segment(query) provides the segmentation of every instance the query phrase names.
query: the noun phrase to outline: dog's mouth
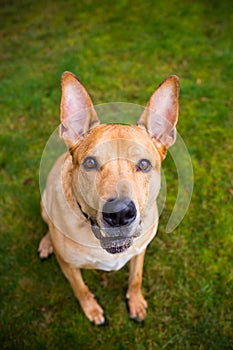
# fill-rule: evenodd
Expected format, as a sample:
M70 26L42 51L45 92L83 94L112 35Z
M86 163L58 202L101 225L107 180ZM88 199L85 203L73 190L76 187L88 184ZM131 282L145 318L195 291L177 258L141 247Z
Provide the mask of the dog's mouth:
M106 236L101 230L99 226L91 220L91 224L92 230L96 238L99 239L102 248L105 249L108 253L113 254L121 253L125 251L129 248L130 248L133 243L134 238L138 237L140 234L140 229L139 229L132 235L128 237L117 236L113 237Z
M121 238L120 237L116 238L106 237L104 237L100 239L100 241L102 248L106 250L108 253L113 254L121 253L125 251L132 245L133 241L133 237Z

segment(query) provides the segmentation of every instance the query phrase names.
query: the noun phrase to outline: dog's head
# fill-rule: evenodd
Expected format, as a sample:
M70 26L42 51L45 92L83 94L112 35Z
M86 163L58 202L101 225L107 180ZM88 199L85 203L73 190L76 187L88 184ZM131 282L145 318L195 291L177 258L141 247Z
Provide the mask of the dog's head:
M100 124L90 97L81 83L72 73L65 72L62 77L61 122L61 135L69 148L72 157L73 165L72 182L74 195L78 205L85 216L89 218L93 232L100 241L102 247L111 254L123 252L132 245L134 237L140 236L141 226L151 208L155 203L160 187L160 169L161 163L165 156L167 148L174 143L176 135L176 126L178 115L179 81L176 76L170 76L159 86L150 99L136 126L131 126L116 124Z

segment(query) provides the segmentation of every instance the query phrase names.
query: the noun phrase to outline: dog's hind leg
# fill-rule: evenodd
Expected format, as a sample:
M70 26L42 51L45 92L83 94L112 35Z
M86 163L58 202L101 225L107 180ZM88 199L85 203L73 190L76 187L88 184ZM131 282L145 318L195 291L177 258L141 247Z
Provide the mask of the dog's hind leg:
M130 318L134 320L139 322L143 321L146 316L146 313L147 303L142 294L141 287L142 283L142 279L143 267L145 251L139 255L132 258L130 262L130 272L128 290L126 296L128 303Z
M57 255L57 259L64 274L70 283L74 292L74 293L78 300L83 311L88 319L96 325L102 325L106 322L103 314L103 310L100 306L95 299L94 295L92 294L87 286L84 282L81 273L80 269L72 266L65 262Z
M53 252L53 247L49 232L47 232L47 233L41 240L38 248L38 252L41 260L43 260L49 257Z
M40 255L41 260L43 260L49 257L53 252L53 247L49 231L48 231L46 235L41 239L38 249L39 257ZM44 191L41 203L41 215L44 221L48 224L49 224L49 218L44 206L43 201L44 203L45 194L46 192Z
M41 206L41 215L43 219L47 224L49 223L49 219L46 209L45 210L46 206L45 204L46 202L46 190L45 190L42 195L41 204L40 202Z

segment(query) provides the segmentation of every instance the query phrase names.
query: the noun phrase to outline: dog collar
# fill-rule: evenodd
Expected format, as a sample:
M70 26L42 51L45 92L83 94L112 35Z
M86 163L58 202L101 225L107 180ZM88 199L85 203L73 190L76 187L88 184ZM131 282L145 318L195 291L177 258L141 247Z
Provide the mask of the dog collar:
M83 211L79 202L77 201L76 201L79 208L81 212L85 218L85 219L89 221L92 231L97 239L100 239L101 237L100 229L98 225L92 217L91 217Z
M91 224L91 219L88 214L87 214L83 211L79 202L77 200L76 202L81 212L85 218L86 219L89 221L90 221Z
M88 220L92 228L94 227L98 227L98 226L94 219L88 215L88 214L84 212L79 202L77 200L76 202L81 212L85 218L87 220Z

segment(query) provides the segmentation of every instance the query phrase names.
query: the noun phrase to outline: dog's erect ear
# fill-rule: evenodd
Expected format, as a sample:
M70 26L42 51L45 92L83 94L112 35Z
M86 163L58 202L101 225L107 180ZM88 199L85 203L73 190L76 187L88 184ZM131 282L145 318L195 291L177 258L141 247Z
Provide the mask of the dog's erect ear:
M178 118L178 110L179 106L178 102L179 96L179 78L173 74L163 81L153 94L147 104L145 109L140 118L138 122L138 126L142 127L147 130L153 140L156 144L164 158L167 148L171 146L175 142L176 136L176 125Z
M70 72L64 72L62 76L61 86L62 88L62 93L60 109L60 114L61 124L60 133L66 144L70 148L77 142L79 138L89 130L94 124L99 123L99 120L94 109L94 107L90 97L85 89L76 76Z

